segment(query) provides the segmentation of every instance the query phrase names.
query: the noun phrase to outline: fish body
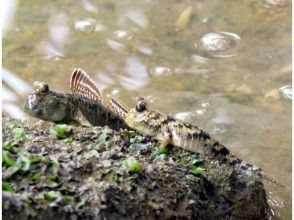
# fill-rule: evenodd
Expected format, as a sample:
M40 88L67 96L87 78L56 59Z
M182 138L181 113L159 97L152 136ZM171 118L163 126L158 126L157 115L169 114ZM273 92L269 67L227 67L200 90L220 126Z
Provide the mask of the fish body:
M121 115L127 125L131 128L140 132L143 134L148 135L156 139L161 143L160 146L162 148L169 144L189 151L202 153L220 161L229 164L230 166L239 167L243 172L250 173L258 177L266 179L268 181L283 187L286 187L280 182L264 172L259 168L248 163L238 157L222 144L218 141L214 139L207 133L198 127L189 123L176 119L170 115L157 111L148 109L147 104L143 98L137 102L136 107L129 110L127 114ZM117 100L116 102L111 103L112 108L119 108L119 106L116 107Z
M115 130L123 128L132 129L156 139L160 142L160 147L163 148L169 144L194 152L201 152L214 158L233 166L239 167L246 172L267 180L280 186L285 187L283 184L264 172L259 168L247 163L230 152L224 145L210 137L210 135L198 127L189 123L176 119L170 115L157 111L149 109L144 99L139 99L135 107L130 109L118 100L113 97L110 101L107 108L102 103L102 96L100 91L91 78L82 69L75 69L71 77L70 83L70 87L73 94L58 93L50 90L48 85L44 83L36 82L34 93L29 96L25 103L24 108L25 112L35 117L49 121L66 123L72 121L78 121L81 115L93 125L106 126L106 125Z
M117 130L122 129L129 128L124 122L120 116L115 114L106 107L100 102L94 99L87 98L86 96L78 94L64 93L57 92L50 90L48 85L43 82L35 82L34 88L34 92L25 100L24 107L24 111L31 116L40 119L57 123L76 124L81 125L104 126L108 126L112 129Z

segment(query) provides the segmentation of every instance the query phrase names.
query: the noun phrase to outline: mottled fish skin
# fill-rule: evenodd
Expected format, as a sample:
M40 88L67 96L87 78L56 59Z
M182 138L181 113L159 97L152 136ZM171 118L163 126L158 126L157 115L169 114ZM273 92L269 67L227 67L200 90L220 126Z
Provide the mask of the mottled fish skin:
M35 90L26 100L24 106L24 111L28 114L34 117L47 121L58 123L64 123L69 124L78 122L78 113L80 112L89 123L94 126L108 126L112 129L116 130L125 129L130 129L124 122L121 117L115 114L110 110L97 101L78 94L61 93L49 90L49 86L45 83L41 82L35 82Z
M239 167L244 171L255 175L268 181L283 187L285 186L269 175L265 173L259 168L252 165L244 161L233 154L222 144L218 141L211 138L209 134L205 132L196 126L177 119L167 114L152 110L147 109L147 103L142 99L138 101L138 102L135 108L129 110L127 114L122 116L128 126L146 135L148 135L156 139L161 142L161 148L169 144L194 152L201 152L222 160L222 161L232 166Z

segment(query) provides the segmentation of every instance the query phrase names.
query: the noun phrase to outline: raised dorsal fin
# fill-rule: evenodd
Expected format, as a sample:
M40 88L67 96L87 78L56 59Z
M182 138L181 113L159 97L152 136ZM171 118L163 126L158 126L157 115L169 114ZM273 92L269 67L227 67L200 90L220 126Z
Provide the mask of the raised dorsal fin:
M129 109L129 108L120 101L119 100L114 98L113 96L109 102L109 109L117 115L124 119L126 115L127 113L128 115Z
M102 97L101 93L99 89L95 84L93 80L87 75L85 71L79 68L78 68L73 71L73 72L70 79L70 88L73 94L78 94L86 97L90 99L95 100L99 102L102 102Z

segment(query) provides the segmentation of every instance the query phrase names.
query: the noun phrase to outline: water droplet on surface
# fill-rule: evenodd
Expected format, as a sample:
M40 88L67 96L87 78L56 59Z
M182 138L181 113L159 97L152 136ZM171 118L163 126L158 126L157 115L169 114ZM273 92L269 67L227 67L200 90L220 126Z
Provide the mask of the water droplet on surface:
M138 48L138 51L141 52L141 53L149 56L153 54L153 50L149 47L144 45L140 45Z
M199 109L195 111L197 112L196 113L199 115L202 115L207 111L203 109Z
M133 38L133 37L130 32L123 30L118 30L117 32L116 30L114 34L116 39L121 40L129 40Z
M117 96L119 94L119 90L117 89L113 89L110 94L112 95L110 96Z
M74 28L79 31L83 32L87 32L94 31L96 27L96 21L95 19L87 18L88 19L80 20L76 21L74 25Z
M213 33L209 33L202 36L200 40L195 43L195 46L215 57L230 57L236 55L239 50L241 46L241 39L237 34L228 32L217 32Z
M208 102L204 102L202 104L201 102L201 106L204 108L206 108L211 104Z
M182 112L175 114L174 118L175 117L176 119L183 120L187 120L187 118L190 118L194 116L194 114L190 112Z
M210 59L197 55L193 54L191 57L192 60L197 63L205 63Z
M284 86L279 89L279 93L281 97L287 100L292 100L292 87L291 85L287 85L285 86Z
M167 67L160 66L153 68L150 70L151 74L158 76L162 76L171 75L172 73L170 69Z
M112 49L116 51L121 53L126 51L126 49L125 45L116 41L110 39L106 39L107 45Z

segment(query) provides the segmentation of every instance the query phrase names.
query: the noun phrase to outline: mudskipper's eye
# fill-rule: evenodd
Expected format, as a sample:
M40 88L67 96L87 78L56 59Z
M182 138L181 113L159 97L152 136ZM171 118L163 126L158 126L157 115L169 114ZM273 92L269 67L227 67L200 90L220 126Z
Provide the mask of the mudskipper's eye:
M34 84L34 93L38 95L44 95L49 92L49 88L48 84L47 84L43 82L36 81Z
M146 110L146 102L144 101L139 101L136 106L136 111L140 113Z
M49 87L48 84L44 84L42 90L43 93L47 93L49 91Z

